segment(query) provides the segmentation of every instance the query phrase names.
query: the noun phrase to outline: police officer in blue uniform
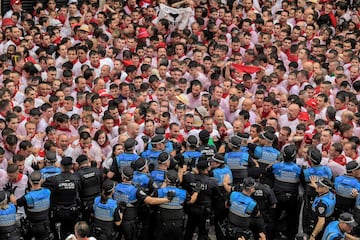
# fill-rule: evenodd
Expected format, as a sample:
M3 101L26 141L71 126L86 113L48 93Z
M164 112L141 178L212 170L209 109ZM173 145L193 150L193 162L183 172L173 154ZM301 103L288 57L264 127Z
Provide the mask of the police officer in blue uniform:
M226 239L232 240L236 240L242 237L245 239L252 239L253 235L249 228L250 226L250 217L259 215L259 212L257 204L255 200L250 197L254 192L256 183L254 179L250 177L248 177L243 180L242 189L241 191L232 191L226 205L229 207L228 226L226 234L227 235ZM233 189L227 189L230 191Z
M217 153L211 158L211 166L212 170L208 175L215 178L217 182L219 188L220 194L218 199L215 199L213 204L214 208L214 224L216 237L218 240L226 238L223 231L224 227L224 221L228 214L228 208L225 207L225 203L229 196L229 195L224 186L224 179L227 174L228 182L225 184L231 184L232 186L233 180L232 172L225 162L224 156L218 153Z
M8 203L8 194L4 191L0 191L0 239L14 240L18 240L20 237L20 233L17 231L16 226L16 206L12 203Z
M191 168L195 168L199 158L201 156L201 152L197 150L198 144L199 144L198 141L197 137L193 135L189 135L186 141L186 149L182 154L184 157L185 163Z
M125 141L124 146L124 152L116 156L116 161L113 161L113 163L111 167L109 173L108 171L107 176L110 180L115 175L116 175L120 176L120 179L116 179L121 182L121 178L120 174L125 166L131 166L131 163L139 158L139 156L138 155L134 153L134 149L137 144L136 140L132 138L129 138Z
M152 149L149 149L140 154L142 155L141 156L147 160L149 165L149 171L151 172L158 164L158 157L165 149L165 137L161 135L155 135L151 140Z
M169 153L166 152L162 152L158 157L158 165L150 174L155 184L156 188L161 188L165 180L166 171L167 171L170 165L170 161L171 157Z
M200 144L198 148L198 152L199 150L203 156L204 155L210 158L217 152L216 146L213 144L214 145L209 144L210 137L210 133L206 130L204 129L199 132L199 136Z
M343 212L351 212L356 202L356 198L353 192L354 189L359 192L360 190L360 185L359 181L355 176L355 172L360 169L360 165L358 161L351 161L346 164L346 168L347 174L342 176L337 176L334 181L334 185L336 193L336 203L334 215L335 218L339 216Z
M81 190L81 185L80 178L76 175L72 173L73 161L71 157L64 157L61 161L61 165L62 173L58 175L47 178L43 185L43 187L49 188L51 190L52 214L51 212L53 228L56 226L56 230L57 234L55 234L56 238L63 239L73 231L73 228L79 217L80 212L79 193Z
M249 138L249 134L245 133L238 135L234 135L231 137L228 145L231 151L225 154L225 162L231 170L234 178L234 185L238 185L242 183L242 180L248 176L248 168L256 167L256 164L250 156L248 150L246 146L247 139Z
M200 191L196 201L194 204L188 206L187 212L188 214L188 221L187 221L184 239L186 240L190 240L193 238L193 234L196 228L198 228L198 240L207 240L210 225L211 209L212 204L214 200L218 198L220 193L218 187L216 180L208 176L210 168L208 160L199 160L197 166L198 174L189 173L185 175L182 183L185 187L185 189L191 193L195 191L194 187L200 184Z
M49 214L51 202L50 203L51 194L50 190L41 186L44 180L40 171L34 171L29 178L31 187L31 191L30 191L20 198L16 200L15 195L11 194L10 198L13 203L20 207L25 207L26 217L25 231L26 233L25 239L32 239L33 237L37 240L45 240L50 239L49 237L50 233Z
M297 153L297 149L295 145L287 145L284 149L283 158L283 162L278 162L274 164L268 169L272 171L274 178L274 191L277 198L278 202L276 210L277 214L275 215L279 218L283 210L285 211L286 215L285 219L286 221L286 235L288 239L295 239L297 221L298 219L297 209L298 201L297 202L298 194L298 190L300 179L301 169L295 162L296 157Z
M93 208L93 215L94 219L92 231L97 240L114 240L117 234L117 228L121 225L122 217L122 213L118 205L116 200L112 199L112 195L114 194L115 184L112 180L105 180L102 186L101 194L95 198Z
M81 190L79 195L81 202L81 207L82 219L88 222L90 221L90 217L92 212L92 208L95 197L100 194L100 186L102 185L103 179L102 173L99 169L95 167L91 167L87 155L79 155L76 161L78 163L79 169L74 173L80 178L81 186Z
M169 170L166 174L166 180L167 186L159 189L155 192L155 196L160 197L170 197L171 202L158 205L157 222L157 229L158 235L156 239L165 240L169 239L180 240L184 239L183 235L184 221L184 211L183 206L185 203L189 204L193 204L196 200L200 189L194 192L192 196L189 195L186 190L177 187L178 181L178 173L174 170ZM200 185L197 186L200 188Z
M165 141L165 147L164 151L171 154L175 149L174 150L173 142L171 141ZM157 127L155 130L155 135L163 135L161 136L165 137L166 130L165 129L161 127ZM152 148L152 144L149 144L147 147L148 150L151 150Z
M317 239L321 239L321 237L326 226L330 222L330 218L334 211L336 200L335 194L332 193L331 190L333 186L332 182L328 179L324 178L317 181L317 176L312 176L310 182L311 180L311 185L316 191L317 195L314 200L312 204L313 218L315 218L315 227L308 232L311 237L311 240Z
M324 166L320 164L322 159L322 153L318 149L313 147L308 149L307 154L308 157L311 162L311 167L303 170L301 177L302 182L305 187L304 204L303 217L303 223L304 231L308 233L308 232L315 227L314 222L309 220L312 213L312 206L314 199L317 195L314 188L309 185L311 176L315 176L316 178L320 179L324 178L330 180L332 179L332 171L328 166Z
M48 150L50 151L46 151L45 159L45 167L41 169L40 170L41 174L42 174L44 179L48 178L49 177L57 175L61 173L61 169L60 168L55 166L55 164L57 161L57 159L56 152L52 151Z
M138 230L140 230L138 221L138 204L142 203L150 205L157 205L167 203L173 198L167 197L159 198L151 197L142 190L135 187L132 183L133 176L134 172L132 168L128 166L129 167L124 167L122 174L122 182L118 184L115 188L114 199L122 206L124 206L123 217L122 223L120 227L119 236L120 240L123 235L126 240L130 240L137 239L138 235ZM144 232L138 239L149 239L149 232Z
M329 223L325 230L323 235L322 240L330 240L351 239L356 239L354 238L345 238L348 237L353 237L349 234L352 230L352 229L358 225L356 221L354 219L352 215L352 214L346 212L341 214L340 213L339 220L337 221L333 221Z
M155 184L153 180L148 171L148 165L147 160L145 160L145 159L141 157L132 163L131 167L135 170L132 182L132 184L143 191L147 194L150 195L154 192L154 188L156 188Z
M275 163L278 158L279 158L280 154L280 153L277 149L273 147L273 143L276 137L273 132L267 131L260 134L259 133L259 137L260 145L256 145L251 143L248 144L249 152L256 158L260 168L261 168L262 172L262 182L268 184L271 188L272 186L272 178L265 169L270 165Z

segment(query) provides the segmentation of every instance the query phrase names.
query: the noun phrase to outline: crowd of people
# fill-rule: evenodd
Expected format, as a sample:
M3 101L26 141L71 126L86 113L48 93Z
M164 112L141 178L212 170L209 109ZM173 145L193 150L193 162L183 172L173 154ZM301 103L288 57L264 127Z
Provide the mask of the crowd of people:
M90 236L100 240L123 239L209 239L209 229L214 229L216 239L359 239L360 234L360 135L360 3L356 0L207 0L144 0L68 1L67 5L60 5L54 0L36 0L31 12L23 10L21 0L10 0L10 7L0 19L0 190L0 239L64 239L75 230L67 239L86 239Z

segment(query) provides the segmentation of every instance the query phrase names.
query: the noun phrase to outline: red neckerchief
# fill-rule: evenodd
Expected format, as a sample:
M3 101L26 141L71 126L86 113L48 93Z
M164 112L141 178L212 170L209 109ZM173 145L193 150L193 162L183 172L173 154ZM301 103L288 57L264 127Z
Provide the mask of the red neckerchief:
M21 180L23 176L23 174L22 173L18 173L17 180L16 178L15 183L19 182Z
M83 145L80 141L79 143L79 147L80 145L81 149L84 149ZM89 149L91 149L92 145L91 143L89 146Z
M282 82L283 81L285 80L282 78L283 79L279 78L278 78L278 84Z
M290 91L292 87L296 85L297 84L292 84L294 85L288 85L287 87L287 91Z
M251 125L250 121L246 121L244 125L244 129L248 128L250 125L251 127Z
M80 109L83 107L82 104L78 103L76 103L75 106Z
M327 152L327 154L331 146L331 142L326 146L322 145L322 150L323 152Z
M79 62L82 64L86 62L87 61L89 60L86 58L85 57L84 61L81 61L79 58Z
M104 131L108 134L112 133L111 132L111 131L106 128L104 128L106 127L102 125L100 129Z
M132 83L133 81L128 77L126 77L125 81L129 82L127 83Z
M358 159L358 154L357 152L354 158L352 157L350 157L354 160Z
M353 82L358 78L359 78L360 75L358 75L354 78L350 80Z
M106 83L110 81L110 77L108 76L107 76L103 77L103 78L105 82Z
M11 153L15 153L11 150L4 144L4 146L5 150L6 150Z
M345 106L341 108L336 111L344 110L347 108Z
M77 57L73 62L72 60L73 65L75 65L78 61Z
M121 124L120 123L120 119L118 118L119 119L114 119L114 126L120 126Z
M271 111L271 110L267 112L263 111L262 112L261 117L264 119L268 117Z
M68 128L57 127L57 130L65 132L70 132L72 131Z
M21 40L20 39L16 40L13 38L10 39L16 44L14 45L19 46L21 42Z
M92 63L90 63L91 67L96 68L94 69L99 68L100 64L100 60L97 65L92 65Z
M93 112L97 114L98 115L100 115L102 112L101 108L100 110L95 110L97 109L92 108Z
M1 111L0 114L4 119L6 118L6 114L3 114Z
M151 135L145 131L144 130L143 134L151 138L154 134Z
M111 142L107 141L105 143L101 145L99 144L100 147L103 148L111 144L109 143Z
M183 131L184 129L184 133L188 133L195 128L192 127L191 129L187 131L184 127Z
M292 121L296 120L298 116L294 117L296 118L288 118L288 121Z
M346 160L345 156L343 156L342 154L337 157L332 159L332 160L341 165L344 166L346 165Z

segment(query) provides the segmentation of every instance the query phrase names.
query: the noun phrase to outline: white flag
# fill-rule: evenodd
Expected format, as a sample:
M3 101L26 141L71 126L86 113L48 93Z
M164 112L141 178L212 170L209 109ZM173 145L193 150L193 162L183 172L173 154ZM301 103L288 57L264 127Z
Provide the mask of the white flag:
M192 17L194 13L194 12L191 7L185 8L174 8L167 6L163 4L160 4L160 9L158 17L159 21L161 19L168 19L173 29L177 28L181 30L185 29L189 24L190 17Z

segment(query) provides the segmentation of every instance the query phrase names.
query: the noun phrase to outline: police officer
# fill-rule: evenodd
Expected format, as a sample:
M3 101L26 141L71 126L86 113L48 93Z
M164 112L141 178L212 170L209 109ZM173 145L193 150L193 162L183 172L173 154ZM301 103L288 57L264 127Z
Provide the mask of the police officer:
M185 163L192 168L195 168L199 158L201 156L201 152L197 150L198 142L197 136L191 135L187 138L186 143L186 150L182 153L184 157Z
M155 187L156 187L154 182L148 171L148 164L146 160L144 158L140 157L130 165L135 170L132 182L132 184L143 191L147 194L149 195L153 193Z
M214 144L209 144L210 137L210 133L206 130L204 129L199 132L199 136L200 144L198 148L198 151L200 151L202 155L206 155L207 157L211 157L217 152Z
M328 166L324 166L320 164L322 159L322 155L320 151L316 148L309 148L307 152L308 157L311 162L311 167L303 170L302 179L304 183L305 189L304 205L303 216L303 221L304 231L308 233L314 227L314 223L311 221L309 221L310 217L312 214L312 207L313 201L317 194L316 193L314 188L309 185L311 176L314 176L320 179L323 178L330 180L332 179L332 171Z
M165 152L162 152L158 157L158 165L150 174L155 184L156 188L160 188L164 182L167 169L169 168L170 162L171 157L169 153Z
M228 210L225 206L225 203L229 196L229 195L224 186L224 179L227 174L228 178L228 182L225 184L232 184L233 178L232 173L229 167L225 164L225 160L223 155L216 153L211 159L211 167L212 169L209 175L215 178L220 192L219 198L214 200L214 208L215 216L214 220L215 230L216 236L218 240L224 239L225 235L223 231L224 220L225 220L228 214Z
M296 209L297 209L297 202L299 182L300 180L301 169L295 162L297 150L295 145L288 145L284 148L283 159L284 161L273 164L269 169L271 170L274 176L274 191L277 197L278 202L276 210L277 214L275 215L279 218L283 210L285 211L286 215L286 235L288 239L294 239L296 232L296 228L298 217Z
M323 235L322 240L345 239L345 236L346 237L354 237L349 234L353 228L357 226L358 225L351 214L346 212L340 214L338 221L333 221L329 223L325 230ZM346 238L347 239L357 239L355 238Z
M256 164L249 155L248 149L245 144L248 138L249 138L249 134L245 133L238 136L239 135L234 135L231 137L228 145L231 151L225 154L225 161L231 170L234 178L234 185L238 185L242 183L242 180L248 176L248 167L254 167Z
M314 187L318 195L315 198L312 205L312 209L314 216L316 225L315 226L310 233L310 240L321 239L322 234L325 226L329 223L330 218L334 212L336 200L335 194L330 191L333 185L331 181L325 178L318 180L316 176L311 176L311 186Z
M250 177L244 179L241 192L235 191L231 192L230 196L227 202L227 205L229 208L228 222L227 237L226 239L232 240L236 240L241 238L248 239L252 239L252 233L249 228L250 226L250 217L259 215L259 212L257 204L255 200L250 197L254 192L256 183L254 179Z
M259 138L260 146L251 143L249 144L248 145L249 150L257 160L258 163L263 172L262 177L262 182L268 184L271 188L272 186L272 181L271 176L268 175L265 169L266 168L271 164L274 164L277 159L279 158L280 154L280 152L272 146L274 141L276 137L272 132L268 131L259 134Z
M16 226L16 208L14 204L12 203L8 203L8 194L4 191L0 191L0 239L14 240L18 240L20 237L20 233L17 231Z
M138 155L134 153L135 146L137 145L137 141L133 138L129 138L125 141L124 146L124 152L116 156L116 161L113 161L113 163L111 167L109 172L107 173L107 177L111 179L115 174L116 173L121 173L123 168L126 166L130 166L132 162L139 158L139 156ZM118 179L119 181L122 179Z
M40 170L41 173L44 179L44 180L49 177L57 175L61 173L61 169L60 168L55 166L55 164L57 161L57 159L56 152L52 151L48 150L50 151L46 151L45 159L45 167Z
M161 135L155 135L151 140L152 149L149 149L140 154L142 155L141 156L147 160L149 164L149 171L151 172L158 164L158 157L162 151L163 152L165 149L165 137Z
M27 216L25 226L24 226L26 234L25 239L32 239L33 237L37 240L44 240L49 239L50 229L49 219L50 201L50 197L51 193L49 189L44 188L40 185L44 182L42 175L40 171L34 171L30 176L29 180L31 187L31 191L26 194L17 200L13 194L10 195L10 200L15 204L20 207L25 207L25 212Z
M123 219L122 223L120 227L119 236L120 240L123 235L126 240L130 240L137 239L137 235L139 230L141 230L137 221L138 217L137 206L138 206L138 202L150 205L157 205L166 203L170 202L173 197L156 198L148 196L145 192L140 189L138 189L132 184L132 180L134 172L131 167L124 167L122 174L122 182L118 184L115 188L114 199L126 209L123 212ZM145 232L147 233L142 233L141 239L149 239L149 232Z
M355 172L360 169L360 165L358 161L350 161L346 166L347 175L337 176L334 181L334 185L336 194L336 203L334 215L335 218L339 216L343 212L351 212L353 207L355 206L356 199L353 193L353 189L359 192L360 190L360 184L357 178L355 178Z
M174 150L173 142L171 141L165 141L165 146L164 151L168 153L172 154L172 153L175 149ZM166 131L165 129L161 127L157 127L155 130L155 135L161 135L165 137ZM152 145L150 145L152 144L148 145L148 149L150 150L152 149Z
M102 183L103 179L101 171L95 167L91 167L87 155L79 155L76 161L78 163L79 167L78 171L74 174L80 178L81 184L81 190L79 196L81 201L81 205L82 219L86 221L90 221L90 217L92 212L92 208L94 200L94 198L100 194L100 187Z
M266 184L261 183L260 179L261 177L261 168L254 168L251 175L254 178L256 183L255 188L255 192L251 196L257 203L260 213L259 215L251 218L250 228L254 235L255 239L259 239L257 237L261 232L266 233L266 237L269 239L273 239L274 229L276 225L275 217L276 213L276 208L277 200L274 191Z
M188 207L188 221L187 221L184 239L186 240L190 240L193 238L193 234L196 228L198 228L198 239L203 240L208 239L208 235L210 224L211 210L211 206L214 199L218 198L219 194L219 191L216 180L208 176L210 167L208 161L204 160L198 162L197 167L199 174L188 173L188 174L184 176L183 182L184 186L190 187L190 189L184 188L190 192L193 192L195 186L200 184L201 190L197 198L196 202Z
M56 226L57 235L55 234L57 238L62 239L70 233L73 229L73 227L78 219L80 211L79 210L80 206L79 201L79 193L81 190L81 185L80 178L76 175L72 173L73 162L71 157L64 157L61 161L61 165L62 173L58 175L47 178L43 185L45 187L51 189L52 213L53 218L52 221L53 225Z
M122 214L116 200L112 199L112 195L114 194L115 184L112 180L105 180L102 186L102 190L100 196L96 197L94 201L93 209L94 209L93 215L94 219L93 227L92 231L97 240L111 240L115 239L117 229L120 225L122 220Z
M192 204L196 201L198 194L200 190L200 185L196 186L198 187L197 191L194 191L193 195L191 196L183 189L177 187L178 181L178 173L174 170L169 170L166 174L166 180L167 186L163 188L157 189L155 196L160 197L168 197L172 198L171 202L162 204L159 205L158 211L157 222L158 228L157 232L159 233L157 239L163 240L172 239L179 240L183 240L184 216L184 211L183 207L184 203Z

